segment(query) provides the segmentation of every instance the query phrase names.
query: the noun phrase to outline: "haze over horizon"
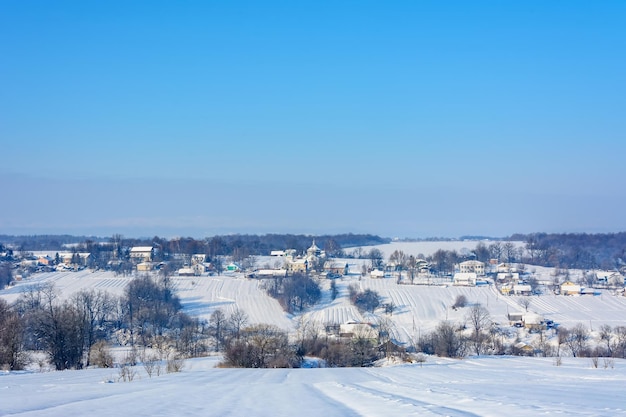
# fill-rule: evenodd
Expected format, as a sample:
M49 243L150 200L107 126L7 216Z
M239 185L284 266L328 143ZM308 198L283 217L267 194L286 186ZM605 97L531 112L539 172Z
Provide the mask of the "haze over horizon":
M3 193L0 206L0 234L51 234L201 237L229 233L370 233L388 237L508 236L514 233L553 232L607 233L626 230L623 160L626 149L626 47L626 3L620 1L549 3L534 1L514 4L491 1L398 2L208 2L3 2L0 6L0 80L0 176Z

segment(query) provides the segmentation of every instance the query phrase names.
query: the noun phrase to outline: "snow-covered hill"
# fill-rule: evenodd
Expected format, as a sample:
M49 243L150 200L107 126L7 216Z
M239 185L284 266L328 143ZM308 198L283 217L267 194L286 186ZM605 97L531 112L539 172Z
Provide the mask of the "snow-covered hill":
M323 296L321 302L305 313L304 318L322 324L331 323L340 324L351 320L373 322L384 313L378 311L376 316L366 313L361 313L348 301L347 286L353 284L362 289L376 290L383 298L383 302L392 302L396 308L392 315L385 315L395 323L395 338L406 343L420 332L432 330L441 320L462 321L467 313L466 309L451 309L457 295L464 295L470 303L479 303L488 309L494 322L506 324L508 312L524 311L518 296L502 296L492 286L466 287L413 285L399 285L393 278L375 279L353 275L337 279L338 297L333 301L330 297L330 280L322 280ZM219 308L228 314L238 308L248 313L250 324L259 323L272 324L290 331L294 331L301 318L283 312L277 301L267 295L263 287L265 281L245 278L241 273L217 276L185 277L173 277L173 283L186 311L192 315L208 319L212 312ZM608 290L597 296L565 297L548 294L530 297L529 310L568 327L580 322L596 330L601 324L626 325L626 297L613 295ZM111 272L98 272L80 271L38 274L0 292L0 296L10 302L15 301L28 286L43 283L53 283L62 297L69 297L72 293L84 289L106 290L119 295L133 276L116 276Z
M270 417L366 416L370 417L405 416L531 416L552 415L575 416L626 416L626 404L623 399L623 390L626 383L626 360L616 360L613 367L592 368L589 359L565 358L561 366L556 366L552 358L537 358L490 357L477 359L453 360L430 358L421 366L416 364L373 368L277 369L214 369L217 358L188 359L182 372L150 377L139 366L133 382L118 382L118 370L102 369L40 373L0 373L0 415L16 417L77 416L215 416Z

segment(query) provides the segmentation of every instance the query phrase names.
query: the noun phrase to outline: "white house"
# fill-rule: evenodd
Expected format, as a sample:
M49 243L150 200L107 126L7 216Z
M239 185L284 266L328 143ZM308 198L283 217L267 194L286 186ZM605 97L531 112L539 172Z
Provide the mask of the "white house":
M378 339L378 333L374 327L370 323L352 322L346 322L348 323L341 324L339 333L341 337L346 337L353 338L355 337L369 339Z
M560 293L563 295L580 295L582 290L581 286L570 281L566 281L560 285Z
M464 272L462 273L455 273L453 280L453 285L462 286L475 286L477 279L477 274L473 272Z
M496 277L497 281L503 282L504 281L511 281L515 282L519 281L519 273L515 272L499 272Z
M596 282L601 285L612 286L624 286L624 277L619 272L615 271L596 271Z
M459 273L474 273L478 276L485 276L485 263L475 260L470 260L459 263Z
M287 269L259 269L261 270L257 270L254 274L259 278L268 278L285 277L287 273Z
M523 284L513 285L513 293L516 295L531 295L532 293L532 289L531 285Z
M372 278L384 278L385 274L384 271L377 269L375 269L370 272L371 279Z
M153 250L154 250L152 246L138 246L130 248L130 256L131 260L138 262L148 262L152 261L153 255Z
M193 254L191 257L191 264L194 265L198 264L202 264L206 262L206 254Z

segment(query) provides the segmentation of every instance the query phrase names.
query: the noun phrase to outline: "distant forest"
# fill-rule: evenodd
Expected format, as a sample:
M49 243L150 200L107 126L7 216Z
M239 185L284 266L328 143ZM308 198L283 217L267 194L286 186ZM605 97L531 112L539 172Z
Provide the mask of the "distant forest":
M167 239L156 236L152 238L126 238L120 234L109 237L79 236L63 235L42 235L20 236L0 235L0 243L19 251L67 251L76 248L89 251L90 247L98 243L119 243L123 246L155 246L161 248L162 252L192 254L197 253L205 253L210 256L223 255L230 256L269 255L272 250L294 249L300 253L305 251L315 241L316 245L334 256L339 255L343 248L375 245L389 243L391 239L369 234L350 234L323 235L266 234L262 235L222 235L198 239L186 237Z
M106 237L59 235L44 235L18 236L0 235L0 243L17 251L35 251L39 250L58 251L88 251L97 250L98 243L114 243L122 247L143 246L156 246L164 256L171 253L180 253L184 254L205 253L211 258L218 256L231 256L236 259L242 259L248 256L269 255L272 250L294 249L299 253L306 251L313 241L331 257L341 257L349 255L344 249L352 247L377 245L391 242L391 239L369 234L306 235L282 234L248 235L234 234L236 235L221 235L199 239L188 237L168 239L156 236L152 238L126 238L121 235ZM493 241L520 241L525 243L522 253L516 255L512 259L534 265L567 268L591 269L595 268L612 269L620 268L626 265L626 232L604 234L588 234L584 233L556 234L541 233L525 234L515 234L506 238L497 239L489 238ZM421 240L445 240L433 238Z
M567 268L592 269L599 268L612 270L626 265L626 232L598 234L577 233L561 234L536 233L530 234L513 234L508 240L525 242L527 263L536 265Z

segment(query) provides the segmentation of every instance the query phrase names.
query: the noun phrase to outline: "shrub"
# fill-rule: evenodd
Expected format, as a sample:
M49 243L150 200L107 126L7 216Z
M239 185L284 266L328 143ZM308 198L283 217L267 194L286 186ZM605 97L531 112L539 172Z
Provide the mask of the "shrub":
M103 368L112 368L114 365L114 360L109 348L105 341L99 341L92 346L90 351L91 363L98 367Z
M455 302L452 306L452 308L456 310L456 309L465 307L467 304L467 298L463 295L458 295L456 298Z

